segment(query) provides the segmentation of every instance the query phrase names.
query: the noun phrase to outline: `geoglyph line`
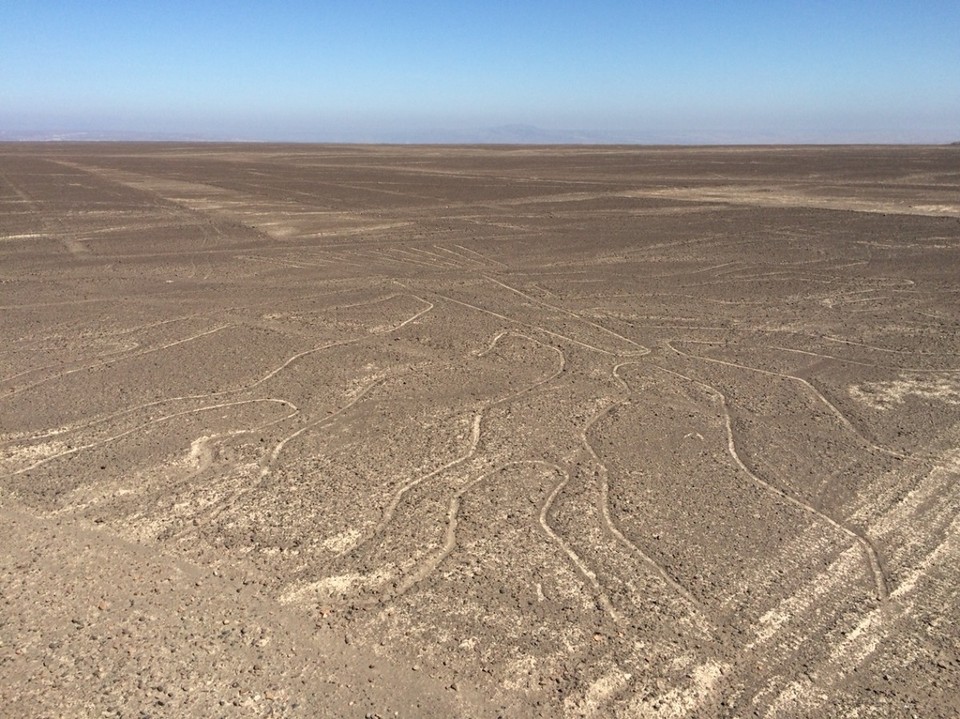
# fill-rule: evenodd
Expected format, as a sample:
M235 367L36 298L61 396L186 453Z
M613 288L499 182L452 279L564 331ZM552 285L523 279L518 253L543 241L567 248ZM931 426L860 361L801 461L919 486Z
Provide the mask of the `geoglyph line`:
M463 246L458 244L454 244L453 246L464 251L477 256L483 260L490 263L498 265L504 268L509 267L505 263L491 258L477 251Z
M572 563L591 586L601 607L611 618L615 623L619 624L623 621L614 608L609 598L604 591L596 575L586 564L583 560L550 526L548 520L550 511L557 498L563 491L569 483L571 475L557 465L549 463L541 463L553 468L560 473L562 478L547 498L541 508L538 519L542 528L566 554Z
M557 543L595 590L601 607L615 620L620 620L594 574L577 554L550 527L546 519L553 502L569 481L569 475L559 466L540 460L519 460L509 462L483 474L460 488L451 500L448 510L448 527L445 533L444 545L440 552L400 582L394 590L378 599L359 602L371 605L401 596L428 577L452 551L455 544L456 519L459 512L460 500L464 493L491 474L508 466L523 464L535 464L552 467L566 478L558 484L541 509L540 524L549 537ZM364 540L344 552L340 556L352 554L382 534L390 523L405 495L424 482L475 457L480 440L482 420L485 412L494 407L513 400L536 389L560 376L566 369L566 359L561 349L542 343L528 336L508 331L504 331L495 336L490 345L475 356L482 356L492 351L499 340L510 334L521 337L556 352L560 359L558 368L551 374L526 387L485 405L474 416L471 426L471 439L467 452L431 472L419 476L401 486L393 495L376 527Z
M17 442L31 441L78 430L108 421L111 419L151 407L178 401L202 399L227 396L251 390L271 379L299 359L314 353L335 347L347 345L364 341L367 337L359 337L354 339L336 341L317 346L294 354L274 369L251 384L240 388L196 395L188 395L162 399L122 410L81 425L64 430L57 430L23 438L16 438ZM435 305L415 295L410 295L429 306L409 318L392 327L377 331L370 334L387 334L400 329L433 309ZM380 298L372 302L364 302L341 307L351 307L381 302L397 295L392 295L386 298Z
M886 365L869 363L835 356L807 350L771 345L772 349L788 352L823 358L841 363L867 367L877 369L887 369L902 372L907 372L919 374L934 374L953 373L960 372L960 368L945 368L941 369L919 368L900 367L893 365ZM762 372L762 370L756 369L754 371Z
M8 398L45 383L57 379L86 370L95 369L115 361L124 361L178 346L215 333L232 326L232 323L227 323L186 338L148 349L119 357L112 358L108 360L98 361L92 364L58 373L29 384L14 389L4 395L0 396L0 401Z
M960 356L960 353L932 352L928 352L917 350L899 350L884 348L877 346L836 337L829 335L824 335L824 339L831 342L863 347L873 351L888 353L914 356L918 355L925 356L938 356L955 357Z
M592 351L611 356L618 356L614 353L546 329L537 325L530 324L472 304L435 292L435 295L446 300L495 317L504 321L519 325L548 335Z
M869 566L877 596L880 601L885 601L888 595L887 580L880 563L879 557L872 543L867 536L842 524L812 505L787 493L782 489L761 478L746 466L737 450L726 396L713 386L677 372L655 365L650 366L702 387L719 401L727 437L727 449L737 466L756 483L804 512L811 514L852 539L860 545Z
M448 248L437 245L432 245L436 249L448 253L462 262L469 262L482 268L486 268L486 263L482 262L479 260L464 256ZM471 269L465 266L464 269Z
M553 530L548 521L549 512L557 497L569 483L570 476L564 469L553 463L541 460L515 460L500 465L478 476L459 489L452 498L448 506L447 523L443 544L439 551L427 560L415 571L404 578L393 591L382 597L381 601L390 601L402 596L431 576L453 552L456 546L456 533L462 497L489 477L513 466L532 465L545 467L559 474L561 478L541 507L538 517L538 523L546 535L556 544L591 587L601 608L608 614L615 623L622 622L596 576L579 555Z
M274 448L270 454L267 465L262 470L262 474L268 473L282 451L290 441L313 428L323 428L359 402L371 391L384 383L386 379L378 379L368 384L360 390L355 397L346 404L330 414L307 424L283 438Z
M808 381L800 377L762 369L718 359L688 354L678 349L668 340L664 345L677 354L688 358L723 365L798 382L826 406L839 422L849 431L874 450L901 460L914 459L911 456L876 444L860 432L836 406ZM700 344L714 344L691 340L690 342Z
M63 451L45 458L25 467L5 475L1 478L7 478L28 472L54 460L83 451L110 443L144 429L172 419L217 409L259 403L275 403L291 407L294 411L285 418L294 417L299 411L297 407L287 400L271 398L261 398L216 404L179 412L153 419L149 421L120 433L97 441Z
M78 335L78 339L87 339L91 334L96 338L113 338L163 325L179 322L199 316L195 314L170 319L146 324L116 331L99 333L82 333ZM140 346L138 342L132 347L100 353L90 358L95 362L108 357L112 361L124 358L117 355L136 350ZM42 366L31 368L6 377L0 378L0 385L23 375L42 371L58 366L54 364L50 364ZM48 341L53 337L42 337L18 343L17 349L24 350L34 345ZM41 383L46 382L49 378L44 378Z
M448 509L448 523L443 547L438 553L412 574L407 576L387 599L401 596L430 576L453 551L456 544L456 526L462 497L489 476L510 466L529 464L545 466L559 473L562 478L551 492L542 506L538 518L541 528L560 548L592 588L602 609L618 624L622 621L602 587L596 575L576 552L551 527L548 520L549 513L557 498L571 480L569 474L559 466L542 460L518 460L506 463L482 474L459 489L451 500ZM543 385L559 376L565 369L566 361L563 352L557 348L551 347L560 356L560 366L553 374L527 387L489 404L476 414L472 423L471 444L466 454L425 475L407 483L397 492L388 506L380 523L371 536L380 534L392 518L404 494L419 484L473 457L479 443L484 412L500 404L510 401ZM549 347L530 337L509 331L503 331L495 336L489 346L475 355L481 357L492 351L501 339L510 334L525 338L542 346ZM634 546L634 550L647 557ZM680 592L689 596L681 587ZM623 537L630 547L629 540Z
M376 255L393 262L403 264L407 264L427 268L433 270L444 269L435 263L420 259L407 256L398 248L389 248L375 252ZM400 255L400 257L395 257L387 252L389 251Z
M600 507L604 522L609 532L626 548L640 557L645 564L651 569L671 588L689 602L700 607L700 602L668 572L666 568L624 535L612 517L609 506L609 470L597 454L589 440L589 431L615 408L622 405L623 400L612 403L596 414L587 423L581 432L581 443L599 470L601 494ZM613 374L629 392L629 386L617 372L620 367L636 362L624 362L613 367Z
M422 248L412 247L406 247L407 251L412 252L416 252L426 256L432 259L436 262L444 266L460 270L465 269L462 260L459 262L454 262L448 258L439 255Z
M917 614L915 594L926 594L930 603L949 603L950 583L933 579L930 570L939 566L956 566L959 552L956 541L960 527L960 517L956 517L942 540L921 560L891 594L889 603L873 609L862 617L856 627L846 635L841 643L833 648L829 656L811 671L782 689L770 704L767 715L815 715L831 697L831 693L853 669L863 664L883 642L894 636L892 628Z
M633 340L599 324L591 321L577 313L558 306L543 301L509 285L486 275L485 279L510 291L528 300L545 307L559 311L588 325L603 332L621 340L637 348L640 354L648 354L650 349L638 343Z
M478 486L489 477L510 467L530 464L544 466L565 475L562 469L548 462L536 460L517 460L504 463L484 472L467 483L456 492L448 504L447 521L443 545L435 554L423 562L417 569L406 576L395 589L385 594L379 601L390 601L402 596L430 577L453 552L456 546L456 533L460 508L463 496ZM556 539L548 526L546 530L552 539Z
M498 333L488 348L476 356L482 356L493 350L497 342L506 335L511 334L527 339L542 347L548 348L558 353L560 360L558 369L548 376L528 386L483 406L474 415L471 425L471 437L467 452L436 469L414 478L401 486L394 494L385 508L381 519L368 537L362 543L355 546L350 551L369 542L381 534L392 520L399 505L407 493L424 482L474 457L480 441L483 417L486 411L494 407L507 402L534 390L560 376L566 367L566 357L560 349L546 345L532 338L509 331Z

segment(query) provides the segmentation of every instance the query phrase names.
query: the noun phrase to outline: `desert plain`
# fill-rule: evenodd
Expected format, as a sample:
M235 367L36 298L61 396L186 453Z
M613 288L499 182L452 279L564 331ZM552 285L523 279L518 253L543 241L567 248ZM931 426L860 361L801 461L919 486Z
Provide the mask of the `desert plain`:
M960 702L960 147L470 147L20 143L0 146L0 714L6 717L957 717Z

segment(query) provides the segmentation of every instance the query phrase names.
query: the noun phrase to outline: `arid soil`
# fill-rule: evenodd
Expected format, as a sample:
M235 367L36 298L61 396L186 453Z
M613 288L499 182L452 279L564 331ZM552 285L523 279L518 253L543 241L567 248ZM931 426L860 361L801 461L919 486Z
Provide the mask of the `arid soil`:
M0 144L0 701L3 717L957 717L960 704L960 148L591 148Z

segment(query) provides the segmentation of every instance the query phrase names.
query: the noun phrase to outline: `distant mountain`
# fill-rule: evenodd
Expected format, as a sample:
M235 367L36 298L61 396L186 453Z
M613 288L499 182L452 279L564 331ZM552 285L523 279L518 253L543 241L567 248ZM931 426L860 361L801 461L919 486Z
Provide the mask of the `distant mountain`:
M549 130L534 126L522 124L509 124L481 130L478 134L477 141L487 143L530 144L599 144L623 142L624 138L614 136L608 133L586 130Z

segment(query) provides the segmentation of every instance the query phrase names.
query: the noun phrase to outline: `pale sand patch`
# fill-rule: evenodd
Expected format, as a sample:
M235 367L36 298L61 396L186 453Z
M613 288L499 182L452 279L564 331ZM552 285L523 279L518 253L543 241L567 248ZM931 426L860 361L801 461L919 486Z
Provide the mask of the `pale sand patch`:
M851 397L875 409L886 410L903 403L910 397L939 401L953 405L960 405L960 379L954 375L911 377L901 374L901 379L884 382L867 382L857 385L851 385L848 390Z
M69 450L69 445L63 442L54 440L49 442L44 442L23 446L12 446L3 450L3 456L0 456L0 473L13 472L19 470L21 466L31 464L41 460L61 454Z
M306 603L312 601L328 601L340 598L359 589L367 589L382 585L391 578L392 572L382 569L370 574L350 573L328 577L297 587L292 588L281 595L279 599L284 603Z
M792 595L786 597L762 615L757 622L755 638L746 646L747 650L753 650L775 638L782 642L781 632L789 625L793 624L820 605L825 597L850 586L856 579L856 575L861 569L862 556L857 546L851 546L819 574L816 581L804 584Z
M667 717L686 717L702 707L713 693L719 680L728 667L725 663L709 660L689 671L689 683L678 686L663 694L656 695L649 691L638 692L630 704L627 715L634 717L648 717L652 719L663 719Z
M619 667L614 666L590 684L580 701L574 701L574 697L568 697L564 702L564 708L571 716L588 717L597 715L605 705L619 693L626 689L633 675L624 671Z
M352 528L345 531L327 538L320 543L320 546L329 551L337 553L341 553L354 547L363 534L358 530Z

